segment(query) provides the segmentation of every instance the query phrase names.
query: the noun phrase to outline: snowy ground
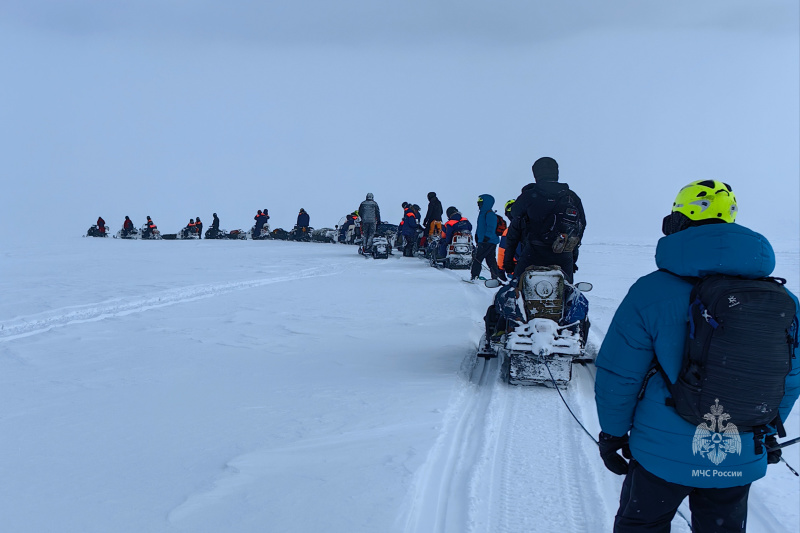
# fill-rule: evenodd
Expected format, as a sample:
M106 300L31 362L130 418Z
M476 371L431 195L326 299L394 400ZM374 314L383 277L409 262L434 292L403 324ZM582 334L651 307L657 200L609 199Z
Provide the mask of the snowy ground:
M61 243L17 245L0 252L0 355L0 513L5 531L80 532L373 532L436 533L554 531L609 532L621 479L604 470L593 444L572 419L554 389L507 387L499 381L496 363L475 362L473 355L492 290L457 281L464 273L435 271L420 260L394 257L384 262L361 258L348 246L275 242L151 242L73 238ZM596 284L590 296L594 344L598 344L629 284L653 268L654 246L588 243L582 249L578 278ZM800 479L778 464L752 488L750 532L795 532L800 530ZM598 432L592 392L594 367L578 367L565 398L593 434ZM797 242L778 246L778 270L796 293L800 287ZM800 446L783 453L790 465L800 468ZM791 437L800 432L798 408L787 425ZM673 531L689 531L678 517Z

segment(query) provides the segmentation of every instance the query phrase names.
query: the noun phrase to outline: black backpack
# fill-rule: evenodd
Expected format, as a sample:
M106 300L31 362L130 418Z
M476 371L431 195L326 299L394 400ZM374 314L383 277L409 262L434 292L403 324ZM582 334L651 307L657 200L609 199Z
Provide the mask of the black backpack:
M554 253L572 252L580 243L584 230L584 224L581 220L578 202L573 192L565 189L557 198L553 210L549 216L545 218L540 239L546 244L551 246Z
M698 425L721 413L722 406L731 424L740 432L754 432L756 454L760 454L763 435L776 429L781 437L786 436L778 410L785 392L785 380L791 369L798 342L798 328L795 302L783 287L786 281L779 278L750 279L716 274L701 278L680 277L694 284L690 297L689 324L682 366L676 383L671 383L656 362L672 397L667 400L685 420Z

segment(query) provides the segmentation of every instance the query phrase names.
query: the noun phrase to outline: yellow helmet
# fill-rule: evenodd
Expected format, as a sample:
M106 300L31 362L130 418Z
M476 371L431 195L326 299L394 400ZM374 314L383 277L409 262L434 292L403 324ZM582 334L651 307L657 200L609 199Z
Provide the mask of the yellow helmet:
M724 182L713 180L700 180L689 184L680 190L673 204L672 213L680 212L690 219L695 221L711 219L715 219L731 223L735 221L738 210L736 199L731 187Z
M667 236L692 226L710 223L734 223L738 212L738 206L731 187L726 183L714 180L699 180L689 184L680 190L673 204L672 211L662 222L662 232Z

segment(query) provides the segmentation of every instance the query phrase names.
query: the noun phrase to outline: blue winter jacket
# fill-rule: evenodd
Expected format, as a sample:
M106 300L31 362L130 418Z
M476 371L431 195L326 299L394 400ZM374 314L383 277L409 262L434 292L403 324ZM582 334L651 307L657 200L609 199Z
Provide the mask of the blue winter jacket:
M492 209L494 205L495 201L494 197L488 194L484 194L479 196L482 200L477 221L477 227L475 237L476 244L485 243L499 244L501 238L496 234L497 220L497 216Z
M602 430L615 437L630 432L631 454L646 470L667 481L691 487L720 488L745 485L766 475L766 452L756 455L752 433L741 433L741 454L729 453L718 466L700 454L693 454L693 440L697 426L683 419L665 401L669 394L661 375L657 373L649 380L641 400L637 399L648 371L653 368L655 356L672 382L676 381L680 370L687 331L689 298L692 287L690 283L668 273L656 271L641 278L632 286L617 310L596 360L597 374L595 389L597 409ZM715 224L689 228L659 240L656 252L656 265L683 276L702 276L718 273L754 278L768 276L775 267L774 252L766 238L742 226L734 224ZM786 419L800 392L800 354L796 354L785 387L785 394L779 409L782 420Z

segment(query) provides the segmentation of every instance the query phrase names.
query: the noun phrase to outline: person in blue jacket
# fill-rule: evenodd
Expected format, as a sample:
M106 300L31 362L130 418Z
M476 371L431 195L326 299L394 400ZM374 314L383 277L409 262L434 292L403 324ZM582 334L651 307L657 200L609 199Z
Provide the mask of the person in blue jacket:
M444 224L437 252L437 257L444 258L447 254L447 246L452 243L453 235L458 232L472 232L472 224L460 213L456 207L450 205L446 211L449 220Z
M488 194L479 195L478 202L479 212L475 237L476 247L471 268L471 279L475 280L480 273L484 259L490 270L491 278L496 280L499 276L499 269L496 260L496 249L500 239L496 232L498 220L493 208L495 201L494 197Z
M616 533L647 531L669 532L670 523L683 499L688 496L692 515L692 528L695 533L745 532L749 485L766 474L767 464L780 461L780 450L755 449L753 432L741 433L741 448L738 453L729 453L717 464L707 456L695 453L694 440L698 426L682 418L666 400L670 395L661 373L651 373L657 360L670 383L675 383L681 370L687 333L689 296L694 285L678 276L701 277L716 273L753 279L769 276L776 265L771 245L765 237L734 222L738 207L731 187L719 181L705 180L691 183L682 189L663 225L664 237L659 240L655 258L659 270L639 279L630 289L617 310L596 360L597 372L595 388L596 403L601 429L599 449L606 467L616 474L625 475L614 529ZM800 392L800 358L794 354L778 412L785 421ZM773 435L766 438L766 445L776 442Z
M404 245L403 250L403 257L413 257L414 253L414 245L417 241L417 230L419 222L416 214L410 205L404 209L404 215L403 219L399 225L398 229L403 238Z

